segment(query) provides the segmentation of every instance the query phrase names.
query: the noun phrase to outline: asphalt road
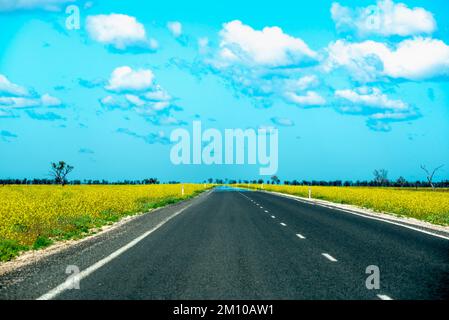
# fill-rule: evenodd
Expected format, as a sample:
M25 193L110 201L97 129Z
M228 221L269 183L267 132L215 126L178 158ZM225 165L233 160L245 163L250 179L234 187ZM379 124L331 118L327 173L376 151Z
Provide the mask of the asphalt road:
M34 299L38 298L59 299L390 299L449 299L449 240L395 225L312 204L305 203L268 193L221 189L205 194L191 200L141 216L107 233L83 242L50 257L0 277L0 299ZM78 289L70 289L66 267L70 265L76 266L82 272ZM379 269L379 289L366 288L367 269L371 265Z

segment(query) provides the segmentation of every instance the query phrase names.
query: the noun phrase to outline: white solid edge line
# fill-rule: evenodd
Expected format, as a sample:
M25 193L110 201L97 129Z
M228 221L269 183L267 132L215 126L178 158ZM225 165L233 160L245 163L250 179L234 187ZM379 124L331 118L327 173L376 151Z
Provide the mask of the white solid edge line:
M80 281L102 267L131 248L172 219L190 207L193 204L189 204L189 205L171 215L156 225L156 226L117 250L108 256L97 262L81 272L76 276L76 281ZM35 300L50 300L56 297L60 294L73 286L74 277L70 277L70 278L45 294Z
M321 254L329 260L333 262L337 262L337 259L336 259L330 255L326 253L323 253Z
M305 237L304 236L300 234L297 234L295 235L301 239L305 239Z
M449 237L421 229L411 226L407 225L397 222L385 219L378 217L370 216L367 214L363 214L341 208L334 206L330 206L318 203L313 204L345 212L362 217L374 220L382 221L383 222L388 223L399 226L416 231L426 234L430 235L447 240L449 240ZM311 204L312 203L295 197L290 195L281 194L273 192L269 192L269 193L283 197L289 198L297 201L309 204Z
M283 227L287 226L285 223L281 222L280 225L285 226Z
M386 295L377 294L377 297L382 300L393 300L392 298Z

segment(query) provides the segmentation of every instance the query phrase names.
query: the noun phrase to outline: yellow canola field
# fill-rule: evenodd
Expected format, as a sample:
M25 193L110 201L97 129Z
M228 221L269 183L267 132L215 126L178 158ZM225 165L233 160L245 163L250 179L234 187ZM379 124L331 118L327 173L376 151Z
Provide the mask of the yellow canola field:
M397 188L363 187L341 187L311 186L312 198L321 199L344 204L350 204L371 209L380 212L392 213L397 215L411 217L437 224L444 225L449 225L449 193L447 189L441 189L433 190L429 189ZM264 190L273 191L305 197L308 197L309 186L263 185ZM260 189L262 185L249 185L250 188ZM247 185L239 185L242 187L247 187Z
M182 185L177 183L172 185L81 185L77 186L67 185L63 187L55 185L34 185L30 186L24 185L0 186L0 241L14 241L21 245L29 246L33 244L39 236L51 238L56 236L64 236L70 239L70 232L80 231L87 232L90 228L116 221L122 216L138 212L190 197L207 188L204 184L184 184L184 196L181 195Z

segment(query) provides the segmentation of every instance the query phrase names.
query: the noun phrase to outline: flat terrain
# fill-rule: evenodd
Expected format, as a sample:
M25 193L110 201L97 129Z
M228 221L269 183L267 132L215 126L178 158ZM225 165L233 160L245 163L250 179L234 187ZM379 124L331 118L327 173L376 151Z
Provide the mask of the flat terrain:
M389 299L449 299L449 240L381 221L366 218L337 210L261 192L219 188L195 198L139 217L107 233L80 243L64 251L0 277L0 299L36 299L48 293L44 298L59 299ZM65 272L68 265L76 265L83 273L79 289L68 289L63 284L68 276ZM371 265L378 266L380 271L380 289L368 290L365 285L366 268Z

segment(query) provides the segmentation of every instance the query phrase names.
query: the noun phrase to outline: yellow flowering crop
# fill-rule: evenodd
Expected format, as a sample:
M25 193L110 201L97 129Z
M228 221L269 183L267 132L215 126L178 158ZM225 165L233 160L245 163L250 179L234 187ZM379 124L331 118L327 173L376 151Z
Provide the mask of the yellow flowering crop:
M184 196L181 195L182 184L172 185L84 185L74 186L68 185L63 187L55 185L12 185L0 186L0 241L13 241L21 245L28 246L33 244L39 236L51 238L56 235L62 235L77 229L96 226L112 221L118 220L121 216L134 213L175 201L181 198L187 198L206 188L204 184L184 184Z
M350 204L371 209L380 212L385 212L414 218L442 225L449 225L449 191L446 189L439 189L433 190L429 189L397 188L363 187L343 187L311 186L312 198L321 199L346 204ZM305 197L308 197L309 186L264 185L264 190L273 191ZM261 185L250 185L251 188L261 188ZM240 185L244 188L248 185Z

